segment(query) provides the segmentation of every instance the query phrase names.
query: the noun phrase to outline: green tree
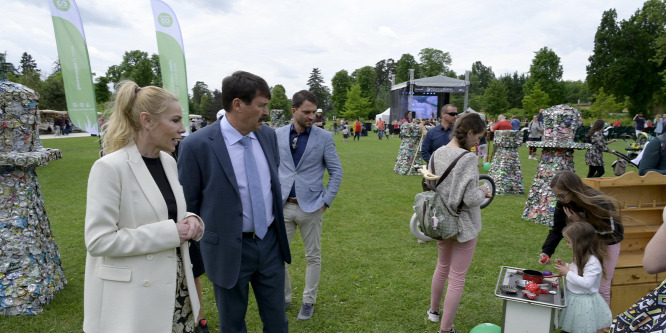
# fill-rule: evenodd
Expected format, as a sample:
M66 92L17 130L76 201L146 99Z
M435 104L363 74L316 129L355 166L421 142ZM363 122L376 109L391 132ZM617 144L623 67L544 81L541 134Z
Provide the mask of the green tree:
M268 109L271 110L277 109L285 111L285 116L289 116L291 109L291 102L286 95L286 89L280 84L276 84L272 89L271 93L272 97L268 105Z
M420 61L421 77L429 77L439 75L447 75L450 71L450 67L452 60L450 54L437 49L431 48L423 48L419 53Z
M483 101L485 102L486 112L492 115L498 115L504 112L509 108L509 104L507 98L507 88L502 82L498 80L493 80L485 90L483 97Z
M382 87L386 87L390 90L391 86L390 81L390 75L394 74L397 66L397 63L391 58L379 61L375 65L375 71L376 75L375 88L378 94Z
M314 67L307 82L309 89L317 98L318 103L318 107L324 110L329 110L330 98L331 94L329 88L324 84L325 82L320 70Z
M33 59L31 55L26 52L24 52L20 60L20 64L19 69L22 75L25 75L31 72L40 72L40 71L37 67L36 61Z
M213 94L206 94L201 97L201 102L199 105L199 109L202 116L208 118L208 114L210 114L212 110L211 108L213 100L212 95Z
M476 111L486 110L487 106L486 107L487 104L485 100L483 95L471 95L471 97L469 97L469 107Z
M395 82L396 84L404 82L409 80L409 69L414 69L415 71L414 77L419 79L420 75L420 69L419 65L415 59L411 54L403 54L399 60L396 69L396 75Z
M595 36L594 49L593 55L589 59L591 64L587 67L588 75L587 79L592 90L598 90L603 86L608 93L618 96L628 96L630 100L629 110L631 114L644 113L650 115L649 107L664 103L663 78L659 73L666 71L666 63L654 61L659 49L659 40L664 37L666 22L666 3L662 0L648 0L643 5L642 9L638 11L627 20L616 22L616 13L614 9L604 12L601 23Z
M216 89L212 92L213 99L211 105L210 111L207 115L207 119L209 119L213 120L217 118L217 112L225 108L224 107L222 101L222 94L220 90Z
M331 83L333 90L331 98L331 103L337 115L343 112L345 103L347 99L347 92L352 85L352 79L346 70L339 70L333 77Z
M522 102L523 108L526 113L525 116L531 117L538 113L539 109L546 108L550 106L549 102L551 99L547 93L541 89L540 85L538 82L531 88L531 93L525 96Z
M565 95L562 80L563 68L560 63L560 59L555 52L547 47L544 47L535 53L535 56L530 67L530 76L527 80L524 85L525 94L530 94L534 86L538 83L541 89L550 96L549 104L554 105L563 103Z
M99 104L105 103L109 101L111 97L111 92L108 85L111 81L109 77L104 76L96 77L94 86L95 92L96 102Z
M522 101L525 95L524 91L523 86L528 79L524 73L520 75L516 72L512 74L504 74L498 78L507 88L507 96L510 108L522 108Z
M148 53L140 50L125 51L122 62L118 65L112 65L107 69L106 76L109 77L114 84L118 84L120 81L128 79L133 81L141 87L151 85L161 85L161 79L157 78L155 73L160 72L154 68L156 55L149 59ZM156 64L160 64L158 60Z
M355 83L359 85L361 89L361 97L367 98L373 109L368 116L370 117L377 113L375 106L376 92L375 88L376 74L374 67L370 66L365 66L361 68L356 70L352 73L352 77Z
M340 116L352 119L359 118L366 119L368 115L372 108L372 106L367 98L361 96L361 88L359 84L353 84L347 93L347 99L345 103L344 110Z
M592 95L590 91L586 82L578 80L579 81L564 81L563 84L565 91L565 98L564 102L570 104L575 104L579 102L584 103L592 101Z
M615 96L611 94L609 95L605 93L604 88L600 88L599 92L594 95L595 102L590 106L590 113L599 119L602 119L607 116L611 113L620 113L626 106L624 101L618 102Z
M24 71L21 75L16 75L12 72L7 73L7 79L10 81L22 84L29 88L34 90L39 93L41 89L42 83L39 71Z
M62 111L67 110L67 104L65 94L64 84L61 71L50 76L43 82L40 93L40 100L39 104L41 109L62 110Z
M152 54L150 60L152 73L153 73L153 81L152 85L162 87L163 85L161 67L159 59L159 55L155 54Z
M485 90L490 84L492 81L496 80L495 75L492 70L492 67L487 67L483 65L481 61L476 61L472 66L470 74L470 94L477 95L483 95Z

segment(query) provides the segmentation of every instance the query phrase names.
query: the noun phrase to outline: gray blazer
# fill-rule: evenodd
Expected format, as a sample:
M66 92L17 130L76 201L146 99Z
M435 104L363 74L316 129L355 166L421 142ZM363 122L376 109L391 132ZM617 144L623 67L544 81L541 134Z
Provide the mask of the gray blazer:
M281 185L282 203L286 202L292 186L295 182L296 197L302 210L308 213L316 211L325 205L330 206L339 189L343 172L333 138L331 133L316 126L312 126L305 151L298 165L294 165L290 147L289 134L291 124L276 129L280 158L279 177ZM323 181L324 170L328 170L329 180L326 188L324 188Z

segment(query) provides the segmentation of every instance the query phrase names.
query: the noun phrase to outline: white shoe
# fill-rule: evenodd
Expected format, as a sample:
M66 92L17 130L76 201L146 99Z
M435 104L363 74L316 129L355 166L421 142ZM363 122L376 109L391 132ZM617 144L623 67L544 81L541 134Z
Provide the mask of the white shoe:
M431 311L431 309L427 310L428 318L431 322L439 322L440 320L440 313L436 311Z

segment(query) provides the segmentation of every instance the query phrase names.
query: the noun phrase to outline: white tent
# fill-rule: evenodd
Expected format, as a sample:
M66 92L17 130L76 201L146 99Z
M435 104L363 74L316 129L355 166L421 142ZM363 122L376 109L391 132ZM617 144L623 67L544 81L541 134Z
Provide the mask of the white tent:
M375 118L375 122L379 120L380 118L387 124L389 123L390 115L390 108L387 109L387 110L380 114L377 114Z
M482 119L485 120L486 116L484 113L480 113L476 111L469 107L468 106L467 110L466 110L459 115L462 115L468 113L475 113L479 114Z

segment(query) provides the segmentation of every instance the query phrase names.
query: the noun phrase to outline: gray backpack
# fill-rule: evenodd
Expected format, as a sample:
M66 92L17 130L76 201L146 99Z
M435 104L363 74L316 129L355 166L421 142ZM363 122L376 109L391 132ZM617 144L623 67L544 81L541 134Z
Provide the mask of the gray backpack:
M417 221L420 229L425 235L434 239L443 240L456 236L458 232L458 220L463 204L462 200L455 211L450 211L443 201L436 189L448 175L461 157L470 152L466 151L456 158L448 167L441 177L436 182L423 179L423 184L424 192L419 193L415 196L414 209ZM433 155L430 160L430 169L435 175L434 161Z

